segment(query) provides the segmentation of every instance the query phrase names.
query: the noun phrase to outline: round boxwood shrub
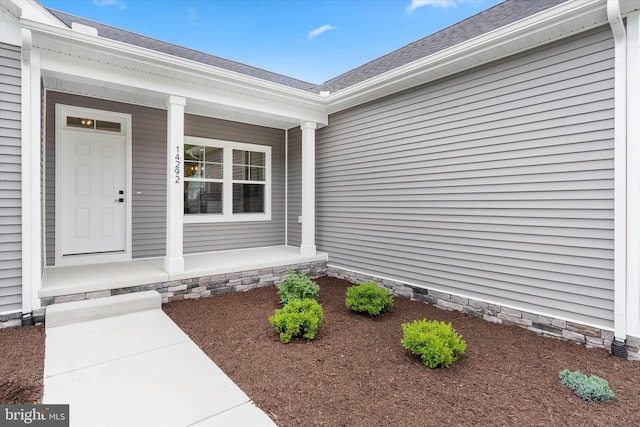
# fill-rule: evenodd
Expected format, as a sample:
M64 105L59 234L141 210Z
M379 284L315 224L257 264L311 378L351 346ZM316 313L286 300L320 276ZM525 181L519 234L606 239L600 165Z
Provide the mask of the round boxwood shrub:
M453 329L452 324L434 320L430 321L424 319L402 324L403 334L404 338L401 342L404 348L419 356L425 365L430 368L445 368L449 366L459 358L464 352L466 348L466 343L458 333Z
M280 299L280 301L283 306L293 299L317 299L319 292L319 286L303 273L298 274L291 270L290 269L284 282L277 286Z
M310 341L315 338L321 325L322 327L323 313L322 306L316 301L312 299L292 299L281 309L277 309L274 315L269 317L269 322L276 330L280 334L280 338L283 343L289 343L293 337L301 336Z
M380 287L373 281L369 281L356 286L348 287L346 294L346 306L353 311L361 313L366 313L371 316L376 316L390 309L393 304L393 296L388 289Z

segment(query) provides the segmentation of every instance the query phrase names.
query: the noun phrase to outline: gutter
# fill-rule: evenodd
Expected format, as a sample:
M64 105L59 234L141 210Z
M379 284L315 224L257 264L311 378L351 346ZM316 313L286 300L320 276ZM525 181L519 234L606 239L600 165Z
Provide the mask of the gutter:
M577 33L601 26L607 23L602 0L570 0L526 18L499 28L417 60L406 64L329 94L327 98L327 112L331 114L422 84L442 78L470 68L484 64L561 39L570 33Z
M614 151L615 155L614 166L614 290L614 340L611 346L611 352L615 356L627 359L627 350L626 345L627 331L626 314L627 230L626 206L627 188L626 176L627 160L626 150L627 140L627 38L624 23L622 19L619 0L607 0L607 16L614 38L615 70L614 91Z

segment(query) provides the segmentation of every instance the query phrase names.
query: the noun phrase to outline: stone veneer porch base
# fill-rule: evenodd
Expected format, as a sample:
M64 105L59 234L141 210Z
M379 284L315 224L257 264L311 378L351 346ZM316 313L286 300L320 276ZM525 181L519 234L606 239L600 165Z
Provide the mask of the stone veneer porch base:
M518 326L542 336L567 340L577 342L593 348L603 348L610 352L614 335L612 331L605 330L568 321L540 315L458 296L414 286L401 282L347 270L333 266L329 266L326 275L346 280L353 283L359 283L367 281L373 281L391 290L395 295L402 296L434 305L438 308L463 312L475 317L491 322ZM640 360L640 338L627 336L626 344L629 360Z
M233 292L240 292L259 287L276 285L284 281L289 270L299 273L303 273L312 278L316 278L325 275L327 270L327 260L249 270L233 272L222 274L196 277L192 278L105 290L70 294L41 299L42 308L32 312L28 324L39 323L45 320L46 312L46 307L53 304L114 296L129 293L154 290L160 293L164 303L187 299L194 299ZM0 318L0 328L21 326L24 322L20 313L15 313L5 318Z

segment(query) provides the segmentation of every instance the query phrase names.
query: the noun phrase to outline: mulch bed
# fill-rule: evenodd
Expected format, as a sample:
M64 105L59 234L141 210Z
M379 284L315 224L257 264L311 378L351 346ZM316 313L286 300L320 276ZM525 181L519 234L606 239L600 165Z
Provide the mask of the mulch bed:
M180 301L164 305L165 312L280 426L442 426L446 425L481 426L543 426L556 425L579 426L640 426L640 363L619 360L601 349L588 349L583 345L539 336L518 327L490 323L458 312L444 311L420 302L397 298L391 311L375 319L351 313L344 304L346 288L351 284L341 280L326 277L316 280L321 287L319 300L324 310L324 324L314 341L296 340L284 345L266 319L280 306L275 287L261 288L238 294L229 294L198 300ZM423 318L443 320L451 323L467 342L467 349L463 357L447 369L429 369L401 346L401 323ZM584 402L558 381L558 373L565 368L599 376L607 380L617 396L616 400L600 404Z
M34 326L0 329L0 404L34 403L42 398L43 388L43 380L45 337L43 325Z
M321 287L319 302L324 306L324 324L314 341L296 340L285 346L267 320L279 306L275 287L261 288L238 294L229 294L198 300L180 301L164 305L165 312L280 426L454 426L542 426L555 425L578 426L640 426L640 362L621 361L602 350L539 336L517 327L490 323L461 313L444 311L419 302L397 298L391 311L375 319L351 313L343 303L348 282L327 277L316 280ZM0 329L0 403L31 403L41 399L44 352L44 327ZM468 343L463 357L447 369L429 369L400 345L402 323L423 318L449 321ZM558 381L558 372L565 368L606 378L618 398L602 404L583 402Z

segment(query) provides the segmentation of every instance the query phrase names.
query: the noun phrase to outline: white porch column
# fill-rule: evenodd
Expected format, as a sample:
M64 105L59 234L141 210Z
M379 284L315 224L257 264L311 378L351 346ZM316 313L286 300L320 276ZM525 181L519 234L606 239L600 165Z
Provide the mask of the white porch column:
M166 254L164 266L167 273L175 273L184 271L183 242L183 218L184 210L183 205L184 201L183 196L184 189L183 176L184 130L184 109L186 102L185 98L170 95L168 100L167 131L167 209L166 232Z
M304 256L313 256L316 254L315 237L315 131L318 125L313 122L305 122L301 124L302 136L302 206L301 210L302 216L301 239L300 254Z
M42 227L41 153L41 124L40 51L32 46L32 35L30 30L22 29L21 113L22 117L21 142L22 146L21 156L22 166L21 192L22 224L22 312L27 313L40 308L39 292L42 285L42 260L43 256Z

